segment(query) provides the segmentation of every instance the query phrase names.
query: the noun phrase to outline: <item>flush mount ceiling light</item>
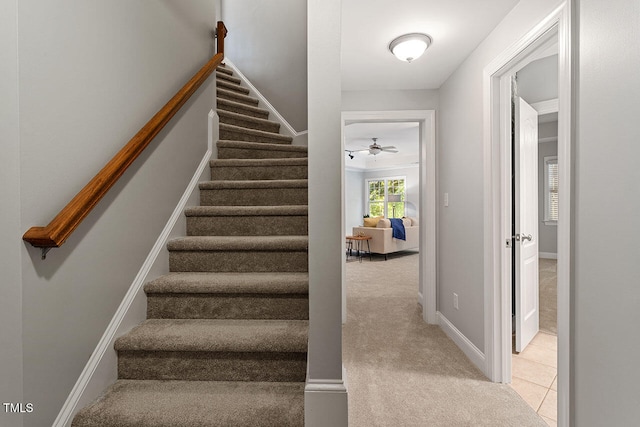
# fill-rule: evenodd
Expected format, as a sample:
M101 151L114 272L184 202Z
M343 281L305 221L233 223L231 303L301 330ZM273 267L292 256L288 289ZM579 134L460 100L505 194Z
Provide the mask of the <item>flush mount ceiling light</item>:
M420 57L433 41L428 35L420 33L412 33L400 36L391 41L389 45L389 50L399 59L410 63L414 60Z

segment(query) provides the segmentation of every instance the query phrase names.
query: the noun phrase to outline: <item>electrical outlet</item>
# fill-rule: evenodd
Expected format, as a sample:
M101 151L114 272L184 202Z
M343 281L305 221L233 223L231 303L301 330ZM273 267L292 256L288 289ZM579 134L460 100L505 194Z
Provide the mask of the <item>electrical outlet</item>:
M444 206L447 207L449 206L449 195L448 193L444 193Z
M458 296L458 294L457 293L453 293L453 303L454 309L459 309Z

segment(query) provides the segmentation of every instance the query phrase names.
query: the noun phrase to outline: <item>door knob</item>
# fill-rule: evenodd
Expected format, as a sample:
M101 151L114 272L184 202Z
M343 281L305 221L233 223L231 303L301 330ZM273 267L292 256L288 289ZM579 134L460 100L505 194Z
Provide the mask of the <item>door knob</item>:
M516 241L520 241L524 242L526 240L531 241L532 239L532 235L530 234L526 235L522 234L516 234L514 237Z

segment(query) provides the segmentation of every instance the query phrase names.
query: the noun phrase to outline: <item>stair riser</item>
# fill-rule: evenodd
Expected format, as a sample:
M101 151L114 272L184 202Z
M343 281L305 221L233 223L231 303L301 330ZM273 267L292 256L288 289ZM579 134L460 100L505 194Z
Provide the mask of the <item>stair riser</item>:
M308 295L289 295L259 294L245 295L215 294L147 294L147 318L211 319L273 319L304 320L308 319Z
M241 189L236 188L232 189L200 190L200 206L271 206L294 205L307 205L308 197L308 193L307 188L273 188Z
M308 220L307 216L235 216L231 217L215 216L204 216L200 217L187 217L187 236L249 236L272 235L307 235L308 229Z
M171 272L308 272L308 252L296 251L221 251L170 251L169 264Z
M308 175L308 171L307 166L276 166L262 167L258 166L240 167L214 167L211 168L211 176L212 180L272 180L299 179L307 179Z
M217 97L245 104L251 106L257 106L259 102L257 99L245 96L239 93L231 91L232 92L227 92L217 91Z
M305 381L306 371L306 353L270 353L266 352L256 353L189 352L153 351L118 351L118 379L153 380L223 381L243 381L284 382Z
M218 150L218 159L263 159L286 158L305 158L308 154L305 152L290 151L268 150L244 149L239 148L219 147Z
M220 110L233 112L250 116L257 118L264 119L268 119L269 113L267 112L257 111L250 108L244 108L240 105L232 105L222 102L218 98L217 103L217 109ZM249 107L249 105L246 106Z
M277 144L291 144L291 142L278 137L272 137L268 135L255 135L251 133L247 133L240 130L220 129L220 139L223 140L241 141L252 142L257 142Z
M216 83L217 88L221 88L243 94L244 95L248 95L250 91L248 89L237 84L232 83L225 80L217 80Z
M267 132L278 133L280 129L280 124L273 122L256 122L249 119L233 117L229 117L222 114L220 114L220 123L228 124L232 125L246 128L259 130Z

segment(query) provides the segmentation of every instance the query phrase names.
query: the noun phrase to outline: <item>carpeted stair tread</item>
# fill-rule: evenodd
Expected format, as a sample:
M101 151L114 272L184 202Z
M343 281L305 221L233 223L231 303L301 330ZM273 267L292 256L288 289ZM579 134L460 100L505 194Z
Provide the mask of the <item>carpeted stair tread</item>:
M281 144L266 143L232 140L219 140L216 145L219 151L219 159L262 159L263 157L225 157L225 149L237 156L242 154L247 155L251 154L255 156L279 156L277 157L266 157L267 158L281 158L290 157L307 158L308 148L304 146Z
M220 123L222 123L240 127L274 133L278 133L280 128L280 124L276 122L229 111L222 110L218 110L218 114L220 118Z
M307 151L306 147L294 146L279 144L239 144L235 141L218 141L217 145L218 153L218 159L264 159L287 158L307 158Z
M225 236L308 235L308 207L304 205L286 205L280 206L276 205L262 206L249 205L219 206L213 204L209 206L197 206L186 208L185 213L187 220L187 236ZM261 200L253 198L255 203Z
M117 351L137 351L232 352L307 352L308 321L304 320L225 319L149 319L116 340L114 346Z
M216 78L231 82L232 83L239 85L241 84L241 79L235 77L230 74L223 72L219 70L216 70Z
M299 427L304 425L304 382L233 382L211 381L156 381L118 380L106 390L101 398L79 412L73 422L72 427L251 427Z
M254 294L303 295L308 294L308 273L209 273L186 272L182 273L169 273L145 284L144 289L147 294L160 293L193 294Z
M199 183L200 190L232 189L256 189L279 188L304 188L308 187L308 179L292 179L290 180L233 180L207 181Z
M269 159L265 158L257 159L218 159L210 161L211 173L211 181L226 180L276 180L299 179L307 179L308 175L308 161L306 157L297 158L292 157L290 158L279 158Z
M219 140L217 143L218 148L238 148L262 150L287 151L302 153L307 154L309 149L306 146L281 144L265 143L237 140ZM235 160L243 160L243 158L238 158Z
M308 166L308 158L282 158L280 159L215 159L210 161L210 167L231 167L233 168L244 167L267 166L265 167L276 166ZM280 148L280 144L276 147Z
M294 139L290 136L284 135L277 133L251 129L224 123L220 123L219 127L220 129L220 140L231 140L263 143L280 144L291 144Z
M250 91L248 88L239 85L225 80L219 79L217 80L216 81L216 87L231 91L240 93L245 95L249 95Z
M194 206L185 208L185 215L188 217L201 216L206 217L221 216L225 217L232 216L304 216L308 215L308 205L286 205L284 206Z
M231 69L226 67L226 64L222 63L216 69L216 71L225 73L229 75L233 75L234 73Z
M210 161L211 173L211 181L224 180L275 180L298 179L307 179L308 175L308 163L307 158L295 158L274 159L219 159Z
M147 319L256 319L305 320L309 319L308 304L308 273L206 273L186 272L184 273L170 273L146 284L144 288L147 298ZM286 374L276 375L272 372L270 378L289 381L297 379ZM253 374L253 379L268 380L263 376ZM240 380L238 376L224 378L230 380ZM305 375L296 369L302 380ZM165 379L188 379L176 377L169 378ZM126 378L140 378L133 375ZM245 371L243 375L250 374Z
M216 90L217 97L225 99L233 100L233 101L255 106L259 104L259 100L258 99L232 90L228 90L222 87L218 87Z
M190 236L186 237L181 237L171 240L167 244L168 250L176 252L181 251L233 251L237 252L248 251L258 251L262 252L277 251L287 252L288 251L306 251L308 247L308 236Z
M217 97L216 102L218 111L231 111L242 114L259 118L267 119L270 114L268 110L257 107L243 103L234 101L227 99Z
M274 179L266 180L222 180L202 182L199 184L200 194L200 205L205 206L271 206L294 205L308 205L308 179L288 179L284 180Z

